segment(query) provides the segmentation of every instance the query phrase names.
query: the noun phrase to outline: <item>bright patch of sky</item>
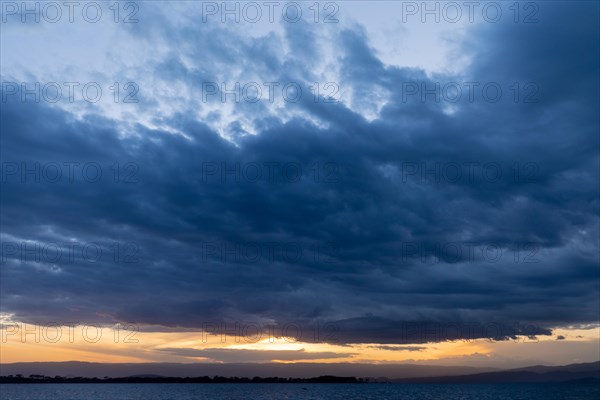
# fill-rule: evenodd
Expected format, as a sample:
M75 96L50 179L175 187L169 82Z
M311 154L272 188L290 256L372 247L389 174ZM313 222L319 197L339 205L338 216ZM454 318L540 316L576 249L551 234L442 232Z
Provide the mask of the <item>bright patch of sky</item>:
M127 134L135 123L176 133L166 120L181 112L188 112L225 137L233 137L232 129L252 134L260 130L254 125L257 119L276 115L283 123L295 117L306 118L319 126L324 124L283 99L283 82L275 90L272 102L264 82L278 81L278 77L254 67L253 60L245 60L244 67L234 62L226 66L213 64L214 52L219 50L220 40L225 37L224 48L232 38L247 47L264 38L279 45L278 62L285 67L277 73L287 73L287 64L298 64L304 56L312 74L303 83L314 88L310 81L318 82L319 96L333 95L347 107L373 121L387 101L386 91L374 86L369 101L357 101L351 82L341 85L336 65L337 49L334 35L343 29L363 29L380 60L388 66L420 68L430 74L457 73L468 64L468 56L460 48L462 38L472 24L466 14L453 23L449 18L456 19L450 10L440 9L438 17L425 14L425 24L421 19L422 9L415 10L413 2L367 1L331 2L299 2L300 7L282 1L268 7L259 2L260 16L246 3L229 3L182 1L147 1L134 8L122 3L117 17L121 22L115 24L116 10L113 3L101 3L101 15L95 23L96 7L84 8L88 1L73 10L61 6L62 17L53 24L54 10L40 8L40 23L34 23L36 14L25 15L26 24L9 9L3 9L6 22L2 24L2 82L26 83L27 89L39 92L43 101L58 99L54 104L80 117L87 114L101 114L120 122L122 134ZM189 71L200 75L218 73L219 83L231 90L239 81L241 90L247 82L261 83L261 107L247 102L243 95L241 106L230 97L203 102L200 85L190 86L189 76L183 77L175 72L172 79L156 68L176 59ZM299 8L317 42L319 54L296 53L295 42L285 41L287 25L295 21ZM225 8L238 11L239 24ZM123 23L127 17L137 19L137 23ZM140 103L126 103L135 98ZM258 50L255 62L262 57ZM204 54L206 58L194 57Z

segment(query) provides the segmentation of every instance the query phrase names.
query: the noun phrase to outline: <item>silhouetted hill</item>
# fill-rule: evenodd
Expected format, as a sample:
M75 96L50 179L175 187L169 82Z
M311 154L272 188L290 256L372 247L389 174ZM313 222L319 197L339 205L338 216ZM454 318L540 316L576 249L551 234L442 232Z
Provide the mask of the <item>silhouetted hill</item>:
M494 371L499 369L458 366L440 366L405 364L316 363L228 363L224 364L206 363L191 363L187 364L173 363L103 363L81 362L25 362L21 363L0 364L0 375L4 376L20 374L26 376L33 374L46 376L81 377L98 378L111 377L146 376L191 377L206 376L271 377L275 376L297 378L309 378L317 376L348 376L402 378L462 375Z
M544 366L535 366L509 370L496 372L481 373L468 375L448 376L397 379L393 382L410 383L549 383L572 382L600 383L600 362L576 364L554 367Z

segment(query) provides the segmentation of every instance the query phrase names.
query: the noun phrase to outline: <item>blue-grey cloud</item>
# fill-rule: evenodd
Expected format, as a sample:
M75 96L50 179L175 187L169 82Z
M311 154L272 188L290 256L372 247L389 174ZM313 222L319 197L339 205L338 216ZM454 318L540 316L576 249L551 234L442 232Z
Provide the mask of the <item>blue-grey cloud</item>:
M301 339L341 343L421 343L451 339L487 337L504 341L520 335L548 335L552 326L597 322L599 166L597 3L582 5L544 4L542 22L527 26L506 22L476 28L467 44L476 56L465 77L447 76L432 78L420 70L383 65L360 28L346 28L333 36L341 86L354 89L353 104L317 102L310 96L284 106L295 111L289 119L270 113L265 103L235 105L235 113L252 118L258 134L246 134L241 124L235 125L234 141L224 140L206 119L198 118L190 109L201 102L202 79L216 80L219 69L243 59L248 72L270 73L275 81L298 81L309 94L311 65L302 61L319 48L318 38L302 25L287 28L286 34L243 39L222 34L218 43L194 30L168 25L139 35L190 44L151 68L159 82L185 83L197 102L168 117L159 113L159 102L143 98L141 109L157 112L156 128L131 123L132 134L124 135L122 123L102 115L75 116L61 108L8 97L2 104L2 273L1 310L27 322L130 323L189 328L248 322L271 325ZM406 95L406 83L434 86L436 81L495 82L506 91L499 102L462 98L449 113L448 104ZM539 90L535 103L514 102L510 88L515 82L533 82ZM370 92L381 92L388 97L375 119L369 120L356 109L371 106ZM201 71L187 68L180 57L199 56L206 49L212 56ZM284 46L304 42L297 59L280 57ZM63 177L52 178L58 164Z

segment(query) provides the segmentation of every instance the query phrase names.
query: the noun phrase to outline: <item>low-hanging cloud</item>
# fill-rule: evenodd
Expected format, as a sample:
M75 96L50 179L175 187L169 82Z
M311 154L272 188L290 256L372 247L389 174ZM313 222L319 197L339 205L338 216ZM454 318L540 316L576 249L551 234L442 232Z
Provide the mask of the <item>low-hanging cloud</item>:
M249 322L275 325L283 336L330 343L419 343L484 337L505 340L520 336L549 335L553 326L597 322L598 286L598 44L593 12L578 6L545 5L544 21L534 26L499 24L477 28L467 46L477 54L465 77L443 76L444 81L496 82L508 91L499 102L460 100L450 113L443 102L424 101L401 90L406 82L435 86L435 80L418 69L387 66L380 61L360 27L348 28L334 35L340 87L355 88L366 103L371 88L388 96L374 120L344 103L316 102L308 96L290 105L284 120L264 104L242 104L234 111L251 120L258 133L249 135L240 124L227 140L206 120L184 111L160 118L155 127L132 123L124 136L122 122L97 114L78 118L61 108L7 96L2 105L2 311L21 321L36 323L130 323L187 329ZM231 56L254 61L265 48L270 56L245 65L258 74L267 71L284 83L310 73L299 55L282 63L278 51L304 29L299 23L284 34L246 40L235 56L229 46L209 47L216 58L202 57L209 70L219 70ZM185 67L176 53L152 67L161 82L177 81ZM540 91L539 102L519 104L508 94L513 81L537 83ZM220 360L241 356L257 361L264 353L207 349L186 354ZM208 45L198 31L165 27L151 34ZM201 97L201 79L190 69L184 72L194 99ZM313 353L279 352L284 357L313 357ZM140 108L150 113L157 103L141 101ZM554 24L561 19L578 20L578 24ZM335 354L317 353L325 359Z

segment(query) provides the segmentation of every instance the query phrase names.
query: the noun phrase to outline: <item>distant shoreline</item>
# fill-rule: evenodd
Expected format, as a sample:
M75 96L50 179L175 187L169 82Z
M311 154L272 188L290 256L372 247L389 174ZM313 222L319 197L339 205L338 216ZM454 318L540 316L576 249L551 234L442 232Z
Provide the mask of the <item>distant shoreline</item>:
M110 378L90 378L76 377L72 378L39 376L26 377L8 376L0 376L0 384L169 384L173 383L182 384L427 384L512 384L589 384L600 385L600 379L594 378L587 378L559 381L489 381L449 381L442 378L418 379L386 380L367 378L324 376L309 378L290 378L270 377L264 378L224 377L216 376L212 378L207 376L182 378L174 377L132 377Z
M324 372L305 364L302 370L294 369L266 370L262 364L246 365L243 370L235 369L215 371L210 365L195 365L195 370L182 370L167 364L150 365L150 367L133 370L132 365L112 365L77 363L55 363L50 365L42 364L46 368L34 368L36 364L17 364L17 368L0 364L0 384L15 384L86 383L100 384L113 383L263 383L297 383L301 384L326 383L358 384L363 383L436 384L492 384L539 383L552 384L557 383L600 384L600 361L590 363L583 363L560 366L545 366L539 365L516 369L466 374L453 374L449 369L441 369L439 375L427 376L414 376L419 371L419 367L414 367L414 371L399 370L397 366L392 369L371 371L359 370L347 371L340 374ZM402 371L405 375L412 371L413 376L405 377L398 376ZM397 376L385 376L385 372ZM290 363L278 367L289 367ZM420 371L432 374L430 370ZM294 377L294 373L303 375Z
M216 376L212 378L207 376L182 378L176 377L133 377L111 378L92 378L76 377L72 378L60 377L34 376L27 377L9 376L0 376L0 384L45 384L84 383L103 384L126 383L201 383L205 384L216 383L321 383L342 383L346 384L375 383L377 381L366 378L325 376L310 378L291 378L269 377L265 378L225 377Z

